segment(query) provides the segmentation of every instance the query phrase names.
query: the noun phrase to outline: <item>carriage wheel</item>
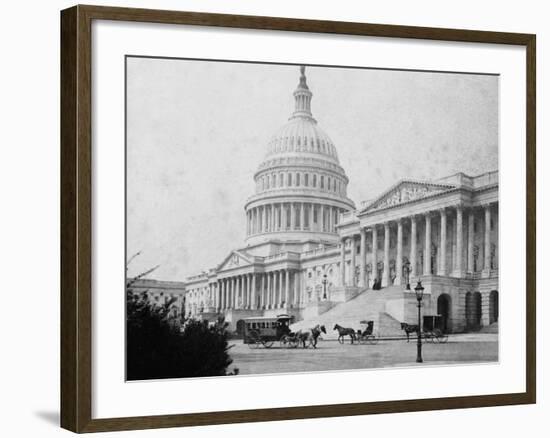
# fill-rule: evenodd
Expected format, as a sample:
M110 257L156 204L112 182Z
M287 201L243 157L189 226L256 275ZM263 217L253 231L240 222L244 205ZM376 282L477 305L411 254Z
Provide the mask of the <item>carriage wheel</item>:
M280 344L281 348L288 348L289 340L287 335L283 335L282 337L281 335L281 340L279 342L279 346Z
M258 334L256 332L252 332L249 334L248 341L248 347L251 349L255 349L259 348L260 342Z
M378 344L379 340L375 335L367 335L366 338L366 343L371 344L369 345L374 345Z
M294 339L291 337L287 335L283 335L280 340L280 344L281 348L295 348Z
M446 343L448 340L448 335L444 333L440 330L438 328L435 333L436 341L439 343Z
M275 341L269 340L262 340L262 343L265 348L271 348L273 346L274 342Z

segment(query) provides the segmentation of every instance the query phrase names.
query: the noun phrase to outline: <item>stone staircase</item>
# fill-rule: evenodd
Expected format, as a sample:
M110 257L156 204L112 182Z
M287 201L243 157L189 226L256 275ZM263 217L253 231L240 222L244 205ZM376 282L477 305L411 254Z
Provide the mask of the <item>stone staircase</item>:
M386 300L403 298L403 289L399 286L393 286L380 290L365 290L360 293L349 301L337 304L321 315L299 321L291 326L291 331L303 330L307 330L318 324L326 325L327 335L323 334L323 339L337 339L337 331L333 330L334 325L338 324L344 327L363 330L365 327L360 325L360 321L366 320L370 320L374 321L374 333L382 337L403 336L399 321L386 312Z

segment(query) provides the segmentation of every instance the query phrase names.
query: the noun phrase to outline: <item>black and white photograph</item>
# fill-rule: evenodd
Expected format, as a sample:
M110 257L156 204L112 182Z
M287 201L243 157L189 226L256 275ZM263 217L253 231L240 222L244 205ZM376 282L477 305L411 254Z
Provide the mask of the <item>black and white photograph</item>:
M423 366L482 365L499 361L499 75L479 72L414 71L346 66L302 65L133 56L126 56L126 252L126 287L126 379L133 380L339 371Z

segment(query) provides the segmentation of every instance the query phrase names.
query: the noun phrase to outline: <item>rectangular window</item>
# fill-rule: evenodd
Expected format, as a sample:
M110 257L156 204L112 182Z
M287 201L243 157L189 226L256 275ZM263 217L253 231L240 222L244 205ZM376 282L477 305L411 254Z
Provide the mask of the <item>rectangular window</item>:
M296 174L296 186L300 186L300 174Z

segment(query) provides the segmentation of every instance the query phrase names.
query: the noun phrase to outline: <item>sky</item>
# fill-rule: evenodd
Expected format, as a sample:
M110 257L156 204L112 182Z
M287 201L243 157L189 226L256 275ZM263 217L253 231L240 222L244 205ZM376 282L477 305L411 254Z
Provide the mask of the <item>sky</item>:
M294 107L293 93L299 81L299 66L150 58L127 58L127 255L140 254L129 264L129 274L134 275L160 264L150 278L179 281L221 263L231 250L245 246L245 200L254 193L253 175L263 158L269 139L288 119ZM401 179L435 179L458 172L474 175L498 169L498 77L487 75L322 67L306 67L307 83L312 93L312 114L336 146L341 164L349 177L348 196L359 206L360 202L375 197Z

